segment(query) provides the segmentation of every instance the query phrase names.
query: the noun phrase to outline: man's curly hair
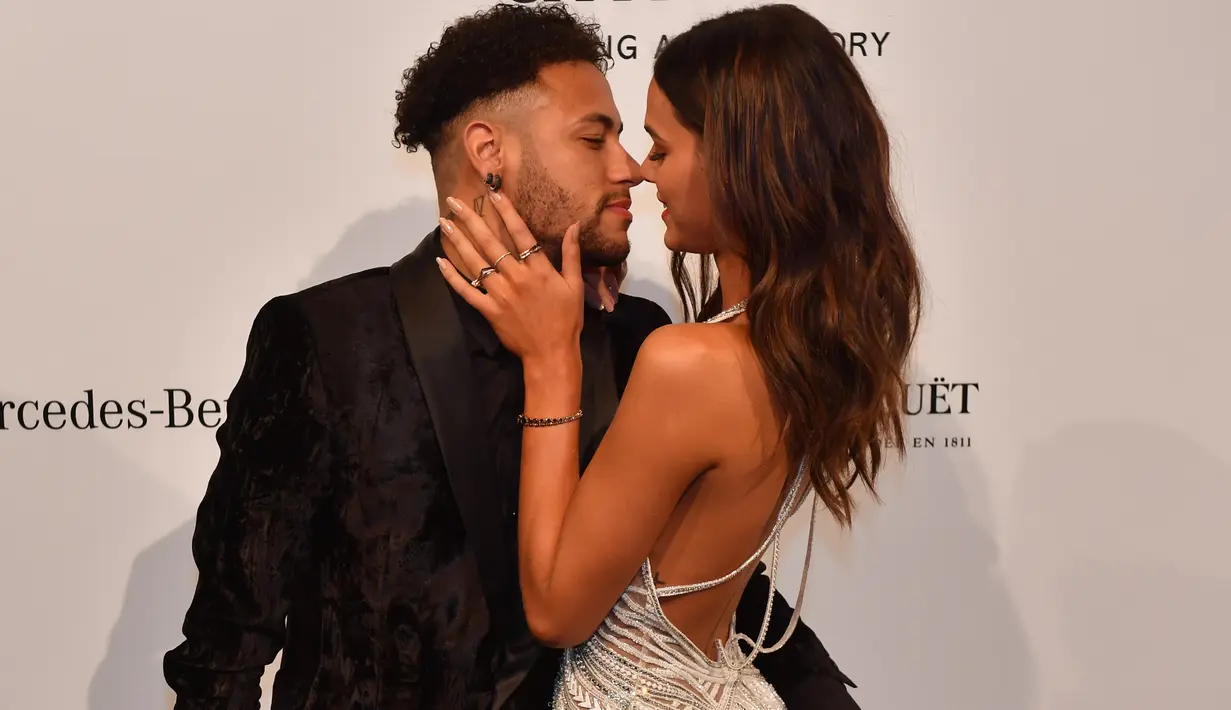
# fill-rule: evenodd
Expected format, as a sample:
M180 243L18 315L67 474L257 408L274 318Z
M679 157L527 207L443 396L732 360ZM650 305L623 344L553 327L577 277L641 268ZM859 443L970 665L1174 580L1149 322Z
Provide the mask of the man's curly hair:
M447 138L447 131L452 122L477 103L498 98L533 82L544 67L554 64L578 61L592 64L604 73L610 65L610 58L599 25L579 19L560 5L540 5L532 7L500 4L455 22L403 75L402 87L395 95L397 102L394 145L413 153L421 146L433 155Z

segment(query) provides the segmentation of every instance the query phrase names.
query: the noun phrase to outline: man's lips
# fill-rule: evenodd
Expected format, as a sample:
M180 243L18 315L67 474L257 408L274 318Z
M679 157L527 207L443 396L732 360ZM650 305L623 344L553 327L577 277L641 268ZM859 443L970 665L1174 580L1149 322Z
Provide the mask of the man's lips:
M623 216L631 217L631 199L620 199L608 203L605 207L605 209L611 210Z

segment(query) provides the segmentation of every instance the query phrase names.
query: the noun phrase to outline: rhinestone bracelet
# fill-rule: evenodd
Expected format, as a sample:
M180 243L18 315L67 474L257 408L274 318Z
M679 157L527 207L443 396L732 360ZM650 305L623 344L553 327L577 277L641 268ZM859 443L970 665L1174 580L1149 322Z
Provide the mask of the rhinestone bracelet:
M559 425L574 421L581 418L583 413L580 408L576 413L569 416L558 418L535 418L527 417L523 414L519 414L517 418L518 424L524 427L546 427Z

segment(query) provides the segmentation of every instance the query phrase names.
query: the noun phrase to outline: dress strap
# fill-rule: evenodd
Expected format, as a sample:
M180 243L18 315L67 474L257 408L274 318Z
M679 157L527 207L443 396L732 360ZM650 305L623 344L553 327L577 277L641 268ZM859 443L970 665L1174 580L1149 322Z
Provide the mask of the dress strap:
M790 622L780 639L771 647L764 646L772 613L773 601L776 588L776 577L779 561L779 545L775 542L772 560L769 569L769 581L767 606L758 638L755 642L745 635L735 632L733 619L729 644L737 647L742 640L752 647L744 662L750 664L759 653L772 653L781 649L791 637L798 623L805 595L806 587L813 550L816 522L821 500L813 490L813 502L807 544L799 589Z
M773 528L761 545L749 558L738 567L722 577L699 583L659 587L655 589L656 597L666 598L688 594L717 587L733 579L760 561L773 545L775 560L777 556L777 546L781 531L793 511L793 505L798 497L802 484L806 477L802 464L797 470L790 489L777 514Z
M727 644L719 647L726 664L734 668L745 668L761 653L772 653L781 649L791 637L798 624L805 595L814 543L816 522L821 501L814 491L809 491L813 498L807 544L799 589L790 621L781 638L771 646L765 646L772 614L780 556L781 530L794 508L793 504L806 477L802 462L790 491L780 511L773 530L767 540L752 558L735 571L717 580L696 585L681 585L674 587L665 587L657 592L658 597L677 595L708 588L727 581L759 559L768 547L772 547L772 555L768 570L768 590L766 608L756 640L736 631L733 617ZM751 648L746 654L740 646L744 642Z

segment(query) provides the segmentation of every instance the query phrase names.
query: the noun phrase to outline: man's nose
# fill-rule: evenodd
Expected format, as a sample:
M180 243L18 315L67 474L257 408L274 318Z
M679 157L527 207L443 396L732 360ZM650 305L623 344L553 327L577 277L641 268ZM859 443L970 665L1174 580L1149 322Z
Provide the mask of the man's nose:
M616 172L612 176L614 182L626 185L631 188L643 182L644 178L641 171L641 167L626 150L622 150L622 160L616 168Z

